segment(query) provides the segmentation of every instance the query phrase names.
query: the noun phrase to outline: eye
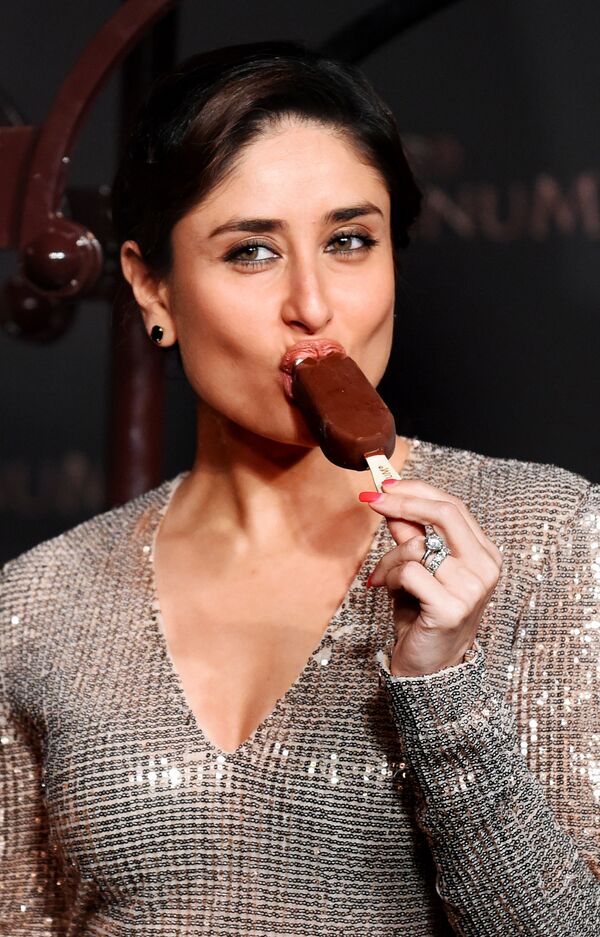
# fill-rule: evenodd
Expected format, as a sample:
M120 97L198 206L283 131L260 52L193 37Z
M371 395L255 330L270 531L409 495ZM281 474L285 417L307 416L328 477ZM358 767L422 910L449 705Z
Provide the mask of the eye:
M257 240L252 240L236 247L225 256L224 260L231 264L246 268L266 267L280 256L267 245ZM349 231L347 232L340 232L329 240L326 252L338 255L345 260L371 250L379 241L365 234L360 234L356 232ZM331 249L331 245L338 245L339 249ZM352 242L358 242L358 246L351 247ZM267 252L268 256L261 256L261 252Z
M241 264L243 266L262 266L274 259L278 256L264 243L257 241L250 241L236 248L225 257L226 262ZM261 256L259 251L266 251L272 256Z
M354 232L341 232L330 240L329 244L336 244L341 245L341 250L328 250L329 253L344 254L354 254L365 251L368 251L379 242L367 235ZM359 247L351 247L349 246L352 241L359 242Z

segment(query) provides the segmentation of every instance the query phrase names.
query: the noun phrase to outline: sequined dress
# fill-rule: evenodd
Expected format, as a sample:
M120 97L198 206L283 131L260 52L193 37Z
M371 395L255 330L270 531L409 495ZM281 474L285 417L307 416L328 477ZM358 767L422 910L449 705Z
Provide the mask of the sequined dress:
M357 576L300 676L254 733L230 756L207 741L188 706L166 648L154 584L152 549L157 528L181 475L113 512L104 513L6 564L1 587L0 664L0 934L12 937L198 935L214 937L366 937L438 937L455 933L480 937L597 937L600 933L600 737L598 664L600 659L600 489L577 475L553 466L499 459L415 440L402 475L423 479L461 498L505 556L501 579L483 617L475 660L422 678L393 678L387 669L394 627L386 590L365 588L368 573L393 542L383 519Z

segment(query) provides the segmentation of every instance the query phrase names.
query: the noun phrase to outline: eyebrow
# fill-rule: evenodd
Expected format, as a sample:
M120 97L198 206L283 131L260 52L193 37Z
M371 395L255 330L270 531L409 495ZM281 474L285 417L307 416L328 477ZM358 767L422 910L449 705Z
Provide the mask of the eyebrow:
M247 231L257 233L261 233L279 231L286 227L286 223L276 219L258 218L235 218L230 221L217 227L210 233L209 238L214 237L221 233L235 231ZM324 225L343 222L359 217L372 214L377 214L383 217L382 211L375 205L369 201L353 206L335 209L325 214L321 220Z

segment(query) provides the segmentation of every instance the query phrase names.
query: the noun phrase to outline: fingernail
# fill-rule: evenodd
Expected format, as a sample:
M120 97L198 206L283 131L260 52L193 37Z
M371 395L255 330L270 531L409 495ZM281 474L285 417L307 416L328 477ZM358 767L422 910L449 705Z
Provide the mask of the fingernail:
M396 479L385 479L382 483L382 487L391 486L398 484Z
M372 575L374 574L369 574L368 579L367 577L366 587L367 589L371 587L372 583Z
M379 501L383 497L383 493L368 491L360 492L358 497L360 502L367 503L371 503Z

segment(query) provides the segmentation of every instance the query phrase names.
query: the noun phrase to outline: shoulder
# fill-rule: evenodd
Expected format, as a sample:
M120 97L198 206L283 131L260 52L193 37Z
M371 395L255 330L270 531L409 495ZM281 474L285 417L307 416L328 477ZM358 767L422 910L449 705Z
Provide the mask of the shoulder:
M125 588L132 568L131 559L140 544L150 538L168 498L169 491L177 479L172 479L121 506L102 513L53 538L39 544L4 565L0 571L0 643L23 640L23 624L36 622L51 631L53 622L65 621L66 610L78 608L79 615L88 603L98 599L115 585Z
M9 579L19 578L23 574L52 573L62 569L87 569L89 563L100 562L111 552L143 530L145 522L150 523L152 514L166 500L168 489L174 480L170 480L130 501L125 504L97 515L53 538L46 540L6 563L2 568L2 574Z
M432 484L460 497L484 515L496 515L508 522L517 515L526 522L544 518L553 529L558 529L566 522L575 517L588 501L593 502L600 488L580 474L553 464L491 456L459 448L419 441L420 456L418 460L419 474Z
M414 475L462 500L487 535L502 551L509 574L532 581L538 575L541 564L550 559L560 545L576 536L582 541L591 540L593 530L600 528L600 487L579 474L552 464L498 457L419 440L413 467Z

